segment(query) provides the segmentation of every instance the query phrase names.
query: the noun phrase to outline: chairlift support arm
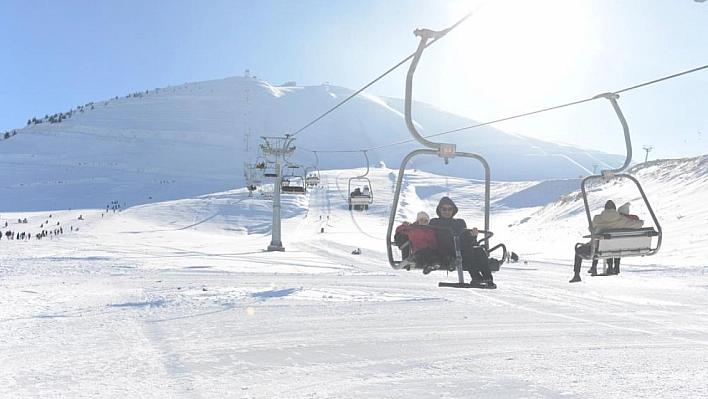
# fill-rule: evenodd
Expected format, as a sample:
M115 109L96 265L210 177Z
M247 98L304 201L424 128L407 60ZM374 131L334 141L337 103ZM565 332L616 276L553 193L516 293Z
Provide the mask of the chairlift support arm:
M632 144L628 124L621 110L617 101L619 94L613 93L601 93L593 98L605 98L609 100L622 126L626 145L626 158L623 165L616 169L602 171L603 174L608 173L619 173L625 170L630 165L632 158Z
M319 158L317 153L318 152L314 151L313 152L315 156L316 160L314 167L316 169L318 169L319 162Z
M357 176L357 179L362 179L369 174L369 159L366 150L362 150L366 160L366 171L363 175Z
M424 146L437 150L438 155L444 156L445 160L455 155L456 149L455 144L445 144L432 142L421 135L416 129L412 119L412 102L413 80L414 74L423 52L429 39L438 39L448 32L447 30L438 32L427 29L416 29L413 33L421 38L419 44L408 71L406 79L405 97L404 110L406 126L413 137Z

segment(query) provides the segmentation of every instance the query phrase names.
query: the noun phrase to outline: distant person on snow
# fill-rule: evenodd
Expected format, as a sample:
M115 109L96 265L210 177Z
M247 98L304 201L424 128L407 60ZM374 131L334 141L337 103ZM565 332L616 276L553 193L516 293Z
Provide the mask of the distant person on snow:
M599 234L606 230L617 229L640 229L643 225L644 221L631 219L620 214L616 209L616 205L612 200L608 200L605 205L604 210L599 214L594 216L592 220L592 227L591 234ZM581 281L580 272L582 261L581 255L588 257L590 255L591 243L578 243L575 247L574 276L569 282L573 283ZM596 268L597 263L597 259L594 259L592 268Z
M394 238L399 247L403 246L407 240L411 244L416 263L424 264L423 273L428 274L432 271L437 269L437 265L440 261L440 254L437 250L437 242L434 229L425 227L429 224L430 218L426 212L421 211L417 215L415 223L404 222L396 228L396 233ZM405 258L409 258L410 252L403 254Z
M518 262L519 260L519 255L514 252L509 252L507 256L507 261L512 262Z
M466 231L467 226L464 219L458 219L454 218L458 211L457 205L448 197L446 196L441 198L435 212L439 217L430 220L430 226L442 227L450 230L453 235L460 237L460 243L462 256L463 270L468 271L472 280L471 284L485 287L486 288L496 288L489 265L489 257L484 247L479 246L477 241L478 231L476 227ZM436 234L439 250L443 256L455 256L454 240L442 230L436 230Z

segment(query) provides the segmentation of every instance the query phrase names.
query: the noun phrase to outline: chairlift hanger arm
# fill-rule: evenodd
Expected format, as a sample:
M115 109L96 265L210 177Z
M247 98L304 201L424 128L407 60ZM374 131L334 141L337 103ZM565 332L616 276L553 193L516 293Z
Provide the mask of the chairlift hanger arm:
M363 178L368 175L369 171L369 161L368 157L367 152L368 151L364 150L362 151L365 157L366 161L366 172L362 175L356 177L359 179Z
M588 176L581 181L581 191L583 196L586 214L588 221L588 225L592 231L593 227L592 218L587 198L587 194L585 186L587 181L591 179L602 179L606 180L622 176L627 176L618 174L628 167L631 162L632 152L631 139L628 124L617 101L619 94L611 92L596 95L593 99L605 98L609 100L622 126L624 134L626 146L626 151L627 155L624 164L618 168L609 170L603 170L599 176ZM657 224L656 218L641 187L636 179L629 177L636 184L642 194L652 216Z
M441 37L449 31L449 29L438 32L427 29L416 29L413 33L421 38L417 49L412 60L407 74L406 81L404 108L405 119L406 125L413 138L425 146L436 150L440 151L443 145L431 141L422 136L415 127L412 118L412 95L413 77L418 64L422 55L423 50L427 47L426 42L432 38L436 40ZM453 145L452 151L445 151L450 154L454 154L455 150Z
M617 101L619 94L615 93L603 93L594 97L593 99L601 98L605 98L609 100L621 124L623 129L626 147L626 158L624 164L617 169L607 170L603 170L601 174L611 176L611 174L620 173L628 167L632 159L632 150L631 139L628 124L621 110Z

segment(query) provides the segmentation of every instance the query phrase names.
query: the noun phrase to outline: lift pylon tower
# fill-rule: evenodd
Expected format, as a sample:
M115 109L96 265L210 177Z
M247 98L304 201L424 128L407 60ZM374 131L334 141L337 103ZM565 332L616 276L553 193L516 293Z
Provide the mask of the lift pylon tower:
M244 90L244 106L243 121L244 143L244 176L249 193L249 197L253 197L253 192L256 188L256 183L254 178L258 175L254 171L254 166L251 157L251 125L250 121L251 117L250 106L250 89L247 85ZM246 74L248 75L250 71L246 70Z
M293 154L295 147L291 145L294 138L287 135L284 137L261 137L264 141L260 146L262 153L267 156L273 156L275 159L275 170L278 171L275 183L274 182L273 199L272 239L267 251L285 251L281 239L281 195L282 175L280 163L280 159Z

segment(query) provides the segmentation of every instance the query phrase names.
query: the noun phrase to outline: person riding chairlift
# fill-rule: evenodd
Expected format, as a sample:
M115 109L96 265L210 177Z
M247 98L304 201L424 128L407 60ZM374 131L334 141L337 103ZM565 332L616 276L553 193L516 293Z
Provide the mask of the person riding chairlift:
M414 261L423 265L423 273L427 275L432 271L437 269L437 265L440 261L440 254L437 248L437 241L434 229L421 227L429 225L430 217L426 212L421 211L417 215L415 223L404 222L396 228L396 234L394 238L398 245L400 242L399 248L403 246L405 242L410 242L413 252ZM410 251L403 254L406 258L410 256Z
M615 275L620 273L620 266L621 258L610 258L606 260L607 266L606 274L611 275ZM617 209L618 213L623 216L631 220L635 220L636 221L640 220L638 216L631 214L629 208L631 203L625 203ZM592 275L597 275L597 262L594 261L592 266L588 272Z
M448 197L446 196L441 198L437 207L436 211L438 218L431 219L430 225L449 229L453 235L459 237L460 241L460 249L462 257L462 264L463 270L468 271L472 280L470 284L487 288L496 288L489 264L489 257L484 247L477 244L478 228L473 228L467 231L467 226L465 220L460 218L454 218L458 211L458 206ZM438 235L438 248L443 256L454 256L456 252L452 237L446 237L450 234L441 235L441 230L435 230Z
M640 229L643 225L644 221L630 219L620 214L616 209L616 205L612 200L608 200L605 204L604 209L601 213L594 216L592 222L593 230L590 231L594 235L599 234L606 230L617 229ZM581 282L580 272L583 256L589 257L591 250L591 242L586 243L578 243L575 247L574 272L574 277L568 282L573 283ZM591 275L597 265L597 259L593 259L591 269ZM609 269L608 274L614 274L614 270Z

